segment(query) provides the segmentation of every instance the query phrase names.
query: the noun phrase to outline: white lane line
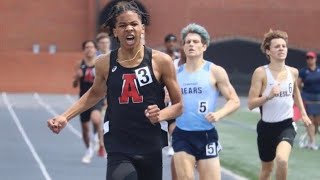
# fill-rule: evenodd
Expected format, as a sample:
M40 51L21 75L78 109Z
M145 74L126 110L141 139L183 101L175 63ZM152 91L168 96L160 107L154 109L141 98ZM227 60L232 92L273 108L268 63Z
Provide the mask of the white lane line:
M65 95L65 96L69 103L73 104L75 101L71 96L72 95L66 94Z
M57 116L59 115L50 105L45 103L41 98L38 93L34 93L33 95L34 97L40 105L44 107L52 116ZM68 122L67 127L68 129L78 137L81 138L82 136L80 132L69 123Z
M2 97L6 106L16 125L23 138L30 150L34 158L38 164L40 168L42 173L44 176L46 180L50 180L52 179L49 174L46 168L38 154L30 140L25 131L20 121L12 107L12 106L5 92L3 92L2 95Z
M237 180L248 180L248 179L239 175L238 175L231 171L222 167L221 168L221 172L227 175L232 177Z
M247 180L247 178L241 176L236 174L229 170L222 167L221 168L222 173L227 174L225 175L232 176L234 179L239 180ZM65 94L65 96L69 103L73 104L76 100L73 98L72 98L70 94ZM163 122L161 122L161 128L166 131L167 131L167 124ZM260 109L256 109L254 110L258 110Z

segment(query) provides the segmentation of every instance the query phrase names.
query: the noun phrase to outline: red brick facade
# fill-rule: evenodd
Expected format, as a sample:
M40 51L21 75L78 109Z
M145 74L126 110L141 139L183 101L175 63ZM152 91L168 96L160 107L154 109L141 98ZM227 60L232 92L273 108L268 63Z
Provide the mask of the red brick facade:
M1 27L0 40L1 38L0 51L31 51L33 43L39 43L41 47L41 51L47 51L48 45L53 43L57 45L58 51L77 51L81 50L81 42L85 39L91 38L95 34L94 7L90 2L96 2L93 0L69 0L65 1L47 0L23 1L2 0L0 8L1 15L0 17Z
M61 93L77 93L79 90L72 88L72 78L74 74L73 70L76 62L80 60L82 54L76 53L60 53L56 55L50 55L42 53L37 55L22 52L18 53L4 53L0 52L1 62L0 70L1 74L0 79L1 84L0 87L0 92L6 91L9 92L26 92Z
M205 26L208 30L213 38L213 40L226 37L237 36L252 38L260 40L263 34L271 28L284 30L288 32L290 45L300 48L319 50L320 42L318 39L320 26L318 19L320 19L320 1L314 0L303 1L297 0L283 0L279 1L269 0L262 1L252 0L196 0L143 0L142 3L147 9L151 16L151 23L147 30L147 44L152 47L157 47L162 46L163 38L167 33L171 32L179 35L181 28L190 23L195 22ZM2 0L0 6L0 10L1 14L0 19L1 26L0 31L0 57L2 61L14 58L22 62L26 61L25 66L34 66L38 63L42 63L48 61L55 61L51 63L66 62L60 58L59 53L64 53L79 52L81 49L81 43L83 40L93 38L96 32L96 20L99 13L96 8L102 10L110 0L69 0L65 1L47 0L22 1ZM42 57L41 61L35 60L33 61L27 58L38 58L41 56L34 56L30 55L26 56L26 52L31 52L33 43L39 43L41 47ZM50 56L46 54L49 44L57 45L58 55ZM1 85L1 91L19 90L17 89ZM61 86L58 91L52 88L46 90L54 92L65 92ZM5 75L8 68L1 67L0 72ZM50 68L43 65L42 68ZM11 77L16 75L12 72ZM20 66L16 68L24 68ZM31 87L26 89L31 90ZM35 84L34 88L37 89Z

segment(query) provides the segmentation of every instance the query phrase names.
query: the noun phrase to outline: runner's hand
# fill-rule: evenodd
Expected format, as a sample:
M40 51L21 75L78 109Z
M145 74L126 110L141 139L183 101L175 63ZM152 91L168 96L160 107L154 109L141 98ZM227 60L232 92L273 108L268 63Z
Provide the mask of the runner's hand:
M220 120L221 118L220 113L218 112L212 112L208 113L205 117L209 122L216 122Z
M154 124L159 122L160 118L159 117L160 113L158 112L160 112L160 108L156 105L149 105L145 111L145 115L151 122L152 123Z
M271 99L276 96L280 94L280 84L276 84L278 85L273 86L269 95L268 98Z
M301 117L302 120L306 127L307 126L308 126L312 124L312 123L308 116L306 115L305 115Z
M51 130L53 132L57 134L59 134L62 129L66 126L68 121L67 120L64 116L58 116L56 117L55 117L51 119L50 118L47 122L48 126Z

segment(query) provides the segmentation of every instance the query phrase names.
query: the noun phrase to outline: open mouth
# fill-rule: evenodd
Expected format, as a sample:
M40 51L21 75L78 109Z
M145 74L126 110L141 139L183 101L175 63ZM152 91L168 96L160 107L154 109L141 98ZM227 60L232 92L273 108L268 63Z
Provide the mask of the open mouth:
M133 45L135 41L134 42L135 38L133 35L129 35L127 36L126 37L126 41L128 45Z

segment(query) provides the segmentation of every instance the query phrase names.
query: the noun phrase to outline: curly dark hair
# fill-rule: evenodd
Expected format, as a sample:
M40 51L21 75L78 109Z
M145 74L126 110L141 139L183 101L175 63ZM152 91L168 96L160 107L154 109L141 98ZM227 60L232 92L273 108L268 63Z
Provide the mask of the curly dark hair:
M91 42L91 44L92 42L94 46L97 50L97 45L95 41L93 40L86 40L82 42L82 46L81 46L83 51L84 50L85 50L86 45Z
M265 54L268 59L270 59L270 57L266 54L266 50L270 50L271 41L274 39L280 38L285 40L286 44L288 44L288 34L286 32L279 30L274 30L270 29L269 32L268 32L264 34L264 38L261 44L261 46L260 48L263 54Z
M107 32L109 35L114 37L113 30L115 28L116 22L116 18L122 13L128 11L133 11L137 13L141 20L142 24L147 25L149 24L149 15L146 13L142 12L135 1L136 0L120 0L117 4L113 6L109 14L108 13L108 17L104 24L102 26L103 31Z

